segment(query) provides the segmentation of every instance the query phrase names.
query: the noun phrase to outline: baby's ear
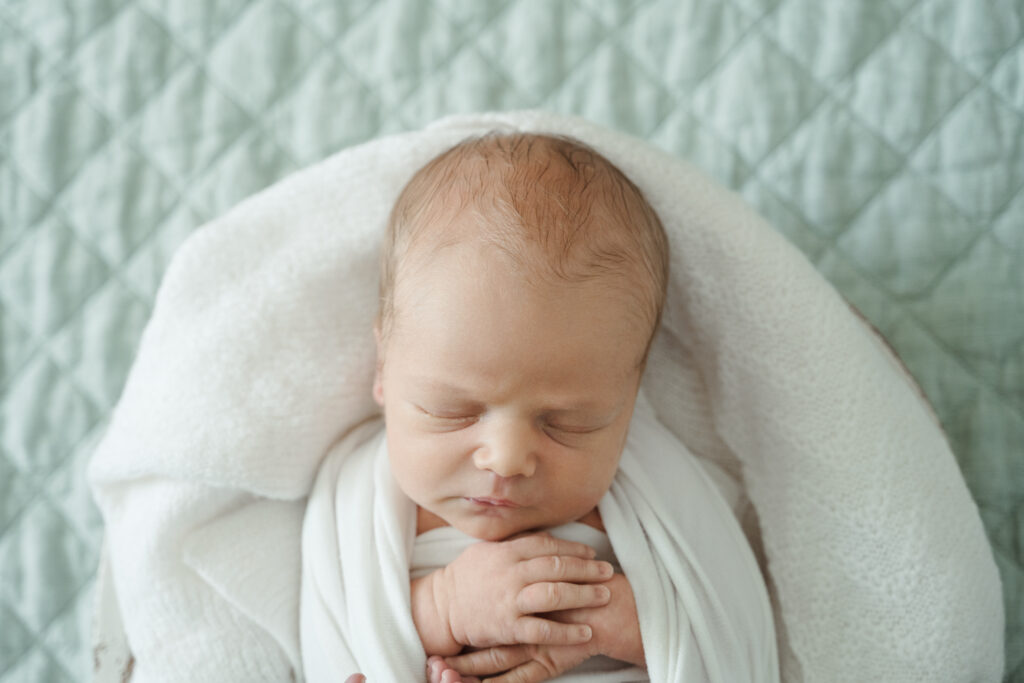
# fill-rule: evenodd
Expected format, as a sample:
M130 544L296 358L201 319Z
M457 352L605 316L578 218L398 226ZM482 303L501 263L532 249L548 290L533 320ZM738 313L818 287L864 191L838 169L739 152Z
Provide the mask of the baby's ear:
M375 370L372 393L374 399L377 404L383 408L383 391L382 382L383 352L381 337L380 317L375 320L373 328L376 348Z

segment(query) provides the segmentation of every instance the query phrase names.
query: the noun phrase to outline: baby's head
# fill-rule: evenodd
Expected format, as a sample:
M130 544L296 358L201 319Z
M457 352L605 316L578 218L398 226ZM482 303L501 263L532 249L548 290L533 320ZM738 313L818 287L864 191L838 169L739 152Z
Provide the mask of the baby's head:
M527 134L491 134L463 142L427 163L408 183L393 209L382 256L381 307L377 323L378 363L373 395L384 410L392 470L400 487L421 508L421 518L451 525L479 539L498 540L526 530L550 527L580 518L592 510L611 484L624 443L648 349L660 317L667 283L668 245L661 223L638 189L611 163L581 143L565 138Z

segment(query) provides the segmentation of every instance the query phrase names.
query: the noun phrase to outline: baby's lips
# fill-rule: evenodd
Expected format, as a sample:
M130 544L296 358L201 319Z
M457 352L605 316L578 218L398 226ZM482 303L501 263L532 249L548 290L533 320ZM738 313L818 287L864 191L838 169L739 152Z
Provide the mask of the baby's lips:
M513 509L523 507L520 504L510 499L491 497L467 497L467 500L478 504L509 508Z

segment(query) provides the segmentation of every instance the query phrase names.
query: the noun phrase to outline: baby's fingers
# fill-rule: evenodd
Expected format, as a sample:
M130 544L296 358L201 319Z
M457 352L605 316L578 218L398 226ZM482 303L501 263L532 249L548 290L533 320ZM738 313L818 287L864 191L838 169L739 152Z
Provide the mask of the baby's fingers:
M534 647L527 645L513 645L493 647L461 655L446 657L444 661L448 666L464 675L480 676L497 674L511 669L531 660L534 655Z
M609 588L602 585L567 583L542 582L531 584L523 588L517 596L517 608L522 612L528 614L604 606L609 602L611 595Z
M479 680L474 677L466 678L462 677L458 671L447 664L444 659L438 656L431 656L428 660L427 665L428 683L479 683Z
M550 555L565 555L586 558L593 558L596 552L593 548L585 544L565 540L543 533L536 533L526 536L522 536L506 542L519 556L521 560Z
M523 644L575 645L589 642L592 637L592 631L590 627L584 624L564 624L531 616L522 616L515 621L513 635L515 642Z
M606 562L565 555L548 555L527 560L521 563L520 568L521 576L526 584L549 581L580 582L600 582L608 580L612 577L614 570L611 564Z

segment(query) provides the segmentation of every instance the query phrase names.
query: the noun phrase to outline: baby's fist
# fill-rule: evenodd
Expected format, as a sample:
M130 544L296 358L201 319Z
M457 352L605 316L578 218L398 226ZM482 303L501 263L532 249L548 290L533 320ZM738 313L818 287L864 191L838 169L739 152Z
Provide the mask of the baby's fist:
M535 534L509 541L477 543L469 547L452 563L440 571L439 584L447 609L448 623L453 638L460 644L481 647L516 643L566 645L581 644L590 640L592 633L589 626L581 624L565 624L535 616L540 613L606 605L611 594L605 586L595 585L612 577L612 565L593 560L594 552L589 546L555 538L545 534Z

